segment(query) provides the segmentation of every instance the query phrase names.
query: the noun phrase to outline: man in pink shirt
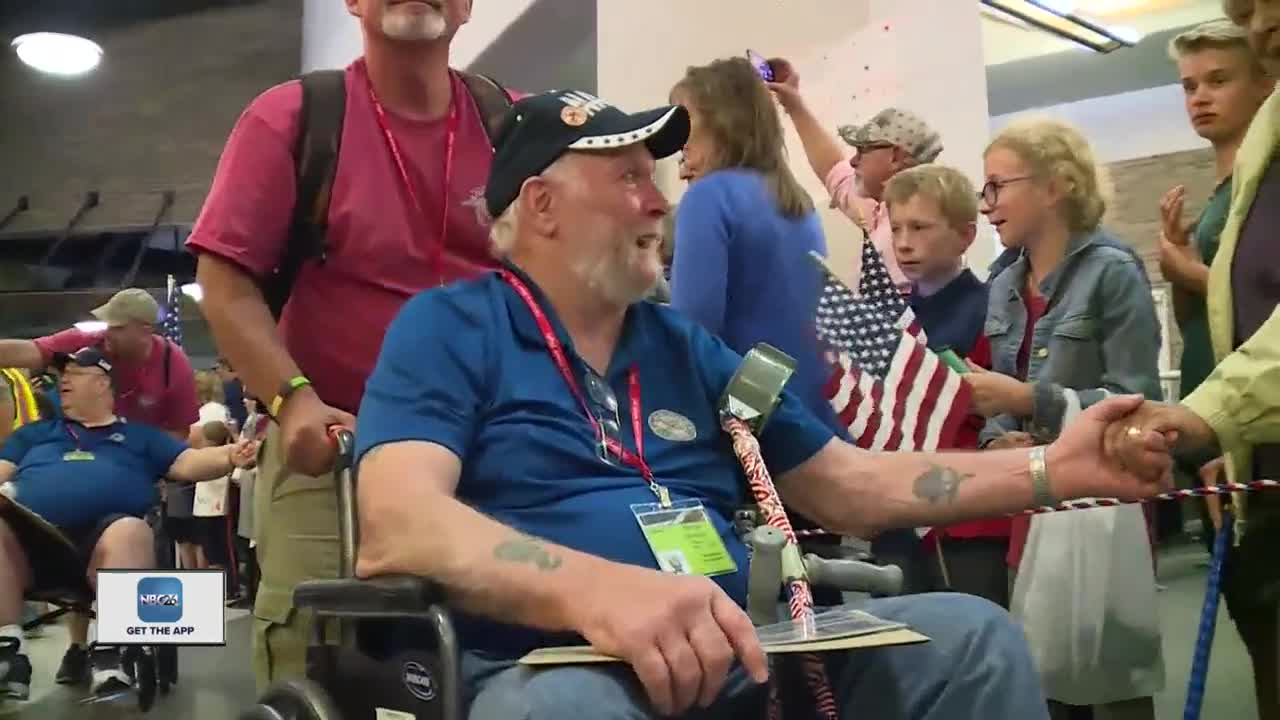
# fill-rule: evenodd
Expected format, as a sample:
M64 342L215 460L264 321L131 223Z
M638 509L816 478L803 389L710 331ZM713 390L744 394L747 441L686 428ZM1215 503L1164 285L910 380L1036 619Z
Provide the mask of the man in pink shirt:
M107 326L103 329L87 331L72 328L34 340L0 340L0 366L41 370L51 365L55 354L70 354L86 347L99 347L113 365L116 413L130 421L157 426L185 442L191 424L198 420L198 405L194 382L194 372L187 356L181 347L156 334L155 328L160 312L159 304L145 289L129 288L116 293L107 303L93 310L92 315Z
M336 500L330 475L334 454L327 427L352 424L386 328L403 303L418 292L496 267L488 242L489 223L483 194L493 152L485 116L462 76L448 67L450 39L470 17L472 0L397 2L390 0L346 0L349 12L360 20L365 54L345 69L345 103L341 139L328 207L325 258L304 263L297 275L277 326L261 289L284 261L297 193L294 156L303 97L299 81L270 88L249 104L231 134L188 246L198 255L197 279L205 295L203 307L219 349L237 369L248 395L262 400L273 419L264 441L254 502L261 581L255 602L254 665L259 686L304 674L311 619L293 608L292 590L299 581L338 575Z
M910 283L901 270L893 252L892 234L883 196L885 184L899 171L921 164L934 162L943 149L939 135L914 113L898 108L884 109L862 126L840 126L839 136L856 151L849 158L806 104L799 90L799 75L787 60L773 58L770 62L777 80L769 85L794 123L811 166L824 183L831 198L831 206L839 209L866 233L880 253L895 283L904 294L910 291ZM861 254L855 253L855 276L860 275Z
M86 347L99 347L113 366L114 406L116 413L129 421L157 426L185 443L191 424L198 420L198 407L193 370L189 359L181 347L156 334L155 327L160 315L159 303L145 289L129 288L116 293L107 303L93 310L91 315L106 325L105 329L89 331L72 328L33 340L16 339L0 340L0 367L14 367L41 370L50 366L56 354L70 354ZM87 679L89 671L88 638L88 618L74 614L68 623L70 642L56 676L60 684L77 684Z

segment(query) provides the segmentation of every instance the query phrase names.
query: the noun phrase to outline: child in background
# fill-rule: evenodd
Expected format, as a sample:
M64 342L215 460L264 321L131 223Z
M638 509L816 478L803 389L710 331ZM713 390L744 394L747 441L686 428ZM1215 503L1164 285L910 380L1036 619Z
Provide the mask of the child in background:
M990 367L990 347L983 331L988 302L987 286L965 267L964 255L976 237L977 193L965 175L956 169L939 165L924 165L898 172L885 184L884 198L889 211L895 257L911 287L909 302L935 352L948 350L982 367ZM1008 519L993 519L934 529L918 544L912 531L876 544L877 556L891 555L893 560L904 561L912 591L949 590L982 596L1007 608L1009 603L1006 557L1010 524ZM975 449L984 420L975 414L963 428L953 447L940 449Z

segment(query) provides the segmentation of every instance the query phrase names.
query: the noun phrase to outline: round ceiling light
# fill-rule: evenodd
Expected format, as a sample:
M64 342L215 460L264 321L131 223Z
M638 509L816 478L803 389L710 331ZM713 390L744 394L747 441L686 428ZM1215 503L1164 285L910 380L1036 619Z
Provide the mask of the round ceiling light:
M30 67L46 73L68 76L80 75L94 69L99 65L103 52L101 47L87 38L69 34L46 32L38 32L19 36L13 40L12 45L19 58Z

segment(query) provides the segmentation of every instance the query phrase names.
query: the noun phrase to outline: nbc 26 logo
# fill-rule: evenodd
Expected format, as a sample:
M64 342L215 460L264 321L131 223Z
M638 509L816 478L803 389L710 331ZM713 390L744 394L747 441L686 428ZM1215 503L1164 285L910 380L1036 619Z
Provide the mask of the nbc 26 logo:
M137 588L137 614L140 621L150 623L171 623L180 621L183 615L182 584L178 578L168 577L145 577L138 580Z

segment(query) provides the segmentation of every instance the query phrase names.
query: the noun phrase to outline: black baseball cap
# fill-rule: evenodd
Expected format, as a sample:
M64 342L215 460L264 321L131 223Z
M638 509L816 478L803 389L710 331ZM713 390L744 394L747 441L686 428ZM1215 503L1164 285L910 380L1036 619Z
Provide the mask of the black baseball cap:
M656 159L665 158L677 152L686 144L690 127L688 114L683 107L671 105L631 114L627 113L587 92L571 90L549 92L522 98L509 109L500 126L495 141L495 151L485 195L487 208L492 218L500 216L516 198L525 180L539 174L569 150L585 151L618 149L643 141Z
M110 377L112 373L112 364L100 349L93 347L86 347L70 354L61 353L54 356L52 365L60 371L70 364L86 368L99 368Z

